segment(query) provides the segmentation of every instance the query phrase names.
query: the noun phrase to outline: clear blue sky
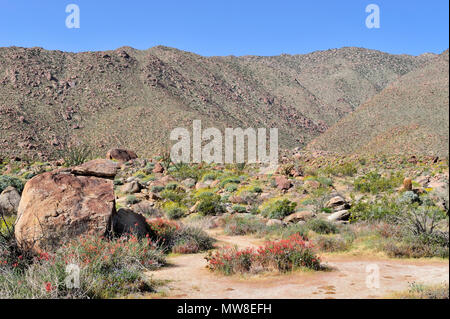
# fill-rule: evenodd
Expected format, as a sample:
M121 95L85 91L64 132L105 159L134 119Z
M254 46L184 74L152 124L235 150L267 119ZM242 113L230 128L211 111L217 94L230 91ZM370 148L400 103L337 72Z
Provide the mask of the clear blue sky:
M115 49L122 46L131 46L141 50L157 45L164 45L204 55L277 55L283 53L295 54L346 46L355 46L381 50L392 53L404 53L416 55L426 52L440 53L449 47L449 0L431 0L425 1L403 0L268 0L161 0L125 1L111 0L0 0L0 47L5 46L41 47L72 52ZM365 9L370 2L380 6L380 29L368 29L365 25L366 14ZM68 29L65 25L66 16L65 7L72 2L80 7L80 29Z

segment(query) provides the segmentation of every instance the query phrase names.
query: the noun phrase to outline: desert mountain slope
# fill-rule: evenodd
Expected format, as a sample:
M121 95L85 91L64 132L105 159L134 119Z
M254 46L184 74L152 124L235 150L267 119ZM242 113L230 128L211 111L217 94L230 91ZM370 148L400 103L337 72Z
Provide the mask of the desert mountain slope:
M80 141L89 143L99 155L111 147L124 147L136 150L139 155L151 155L170 146L169 133L175 127L190 128L194 119L202 120L203 127L279 127L280 147L287 148L304 145L401 76L426 65L435 56L431 55L418 56L396 55L359 48L347 48L319 51L304 55L284 55L273 57L205 57L175 49L160 46L143 51L125 47L113 51L73 53L46 50L39 48L0 48L0 152L10 156L37 156L50 157L66 146Z
M423 67L410 72L389 85L378 94L374 96L356 110L339 121L325 133L318 137L308 145L309 149L324 150L339 153L366 153L413 154L418 153L422 154L448 156L449 152L449 54L448 49Z

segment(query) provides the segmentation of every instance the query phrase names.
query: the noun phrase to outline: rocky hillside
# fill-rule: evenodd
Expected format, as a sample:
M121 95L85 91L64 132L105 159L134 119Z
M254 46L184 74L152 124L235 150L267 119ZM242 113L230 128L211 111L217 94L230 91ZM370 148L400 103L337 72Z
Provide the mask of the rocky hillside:
M175 127L191 127L193 119L201 119L204 127L211 125L219 128L230 127L279 127L280 146L288 148L302 146L325 131L340 119L400 77L427 64L435 56L431 55L417 56L395 55L359 48L345 48L316 52L304 55L284 55L273 57L206 57L166 47L156 47L143 51L125 47L113 51L73 53L32 48L0 48L0 150L3 155L25 157L53 157L68 145L80 142L88 143L98 155L113 147L124 147L137 150L139 155L150 155L169 147L168 133Z
M356 110L342 119L325 133L309 144L308 149L323 150L340 153L373 153L378 152L394 154L422 154L448 156L449 151L449 53L447 50L433 60L424 67L412 71L389 85L378 94L374 96Z

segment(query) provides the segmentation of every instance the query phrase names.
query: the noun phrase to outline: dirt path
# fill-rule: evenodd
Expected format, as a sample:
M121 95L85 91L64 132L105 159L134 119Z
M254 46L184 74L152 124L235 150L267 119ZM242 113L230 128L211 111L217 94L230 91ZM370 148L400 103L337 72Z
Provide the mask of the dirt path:
M272 274L245 276L224 276L210 272L205 266L206 262L204 258L205 253L197 254L176 256L169 258L171 266L147 273L155 279L171 281L166 285L167 298L213 298L223 299L246 298L306 298L380 298L396 291L406 290L411 282L419 282L429 284L437 284L449 281L449 262L433 261L427 262L421 261L389 260L354 257L328 257L323 261L334 270L323 272L298 272L283 275L277 274ZM214 232L212 235L219 240L218 245L236 245L240 247L258 246L259 241L245 236L227 236ZM379 268L379 288L368 288L366 282L368 271Z

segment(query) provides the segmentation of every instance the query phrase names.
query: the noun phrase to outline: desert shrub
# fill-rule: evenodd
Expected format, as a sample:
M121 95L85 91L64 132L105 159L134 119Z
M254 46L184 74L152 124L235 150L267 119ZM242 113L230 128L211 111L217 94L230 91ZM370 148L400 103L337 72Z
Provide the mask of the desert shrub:
M176 202L181 202L185 196L184 193L166 189L165 189L159 193L162 199L171 201Z
M377 201L378 202L373 203L362 201L354 202L349 210L351 215L350 220L352 221L361 220L385 220L390 218L395 215L399 213L400 208L397 202L387 197L384 197Z
M162 191L162 189L163 191L165 187L160 185L154 185L156 186L152 186L151 191L151 192L156 193L158 193Z
M167 184L165 188L167 190L175 191L177 189L178 185L176 182L171 182Z
M319 187L319 188L312 191L311 194L310 198L310 202L314 207L315 212L319 212L323 210L324 209L326 204L330 197L330 190L327 188L323 187Z
M247 210L246 207L238 204L236 204L232 206L232 208L233 212L238 213L246 213Z
M0 193L5 189L10 186L14 187L19 193L22 193L24 186L24 182L20 179L19 178L7 175L0 175Z
M150 227L156 234L158 244L164 251L168 252L172 251L178 253L194 253L210 249L213 247L214 239L207 234L200 228L192 226L186 226L175 222L162 219L156 219L149 222Z
M287 176L289 176L291 175L291 171L295 168L295 164L293 163L286 163L288 164L281 165L281 167L279 169L280 174Z
M322 187L327 187L332 186L333 182L332 179L331 179L327 177L319 176L320 177L316 177L316 180L320 183Z
M402 184L403 179L403 175L399 172L393 174L389 177L384 177L379 174L375 172L371 172L363 176L355 179L354 184L355 189L361 192L376 194L383 192L391 191L396 187Z
M225 189L228 192L235 192L238 188L239 187L235 184L228 184Z
M270 200L262 205L261 210L261 214L265 217L272 219L282 219L287 216L293 213L295 210L297 203L291 201L287 199L278 199L274 200Z
M64 165L68 167L73 166L81 165L91 159L93 155L90 147L85 144L80 145L73 145L67 146L63 149L59 151L59 157L64 159Z
M129 205L135 204L140 202L140 198L139 200L135 195L128 195L126 198L126 203Z
M241 180L239 176L227 176L229 177L222 178L219 185L222 189L223 188L228 184L236 184L236 185L241 183Z
M230 216L224 219L224 230L225 234L230 235L245 235L257 233L265 228L265 223L258 219L252 216L251 217L247 216Z
M449 299L449 283L444 283L436 285L426 285L419 283L412 282L407 292L403 293L397 294L397 297L403 299Z
M216 173L208 172L210 173L205 173L207 174L203 175L202 180L204 181L215 180L217 175Z
M220 272L227 275L250 272L274 270L282 272L291 271L300 268L307 268L315 270L321 269L320 258L315 255L308 242L304 241L299 235L294 235L289 238L277 241L269 241L256 250L249 248L242 250L235 248L223 248L215 252L208 254L205 258L208 263L207 267L211 270Z
M432 257L449 258L449 248L436 245L428 245L421 242L406 241L394 239L386 242L381 243L380 246L381 250L385 252L389 257L400 258L428 258Z
M192 165L185 163L174 164L175 169L174 170L169 172L171 176L172 176L179 180L183 180L189 178L193 178L196 182L202 179L200 178L209 171L211 171L207 168L203 168L202 166L196 165Z
M156 269L165 263L165 258L161 251L148 239L139 240L133 237L129 239L122 238L111 241L98 237L81 237L61 247L55 253L47 253L43 252L35 256L30 264L22 269L15 264L3 263L0 267L0 297L7 298L109 298L138 292L153 291L155 284L143 276L142 270ZM66 283L68 265L75 265L80 270L79 287L72 288Z
M332 252L345 251L349 249L351 245L351 240L346 239L341 236L329 236L321 235L313 238L312 242L313 242L315 247L319 249L321 251Z
M317 233L322 234L334 234L338 232L338 230L337 226L333 223L322 219L316 218L312 219L310 219L306 224L305 226L309 229Z
M187 226L183 226L176 234L173 244L172 248L172 252L177 253L195 253L212 249L215 240L211 237L199 227Z
M179 219L185 216L187 210L186 207L183 206L178 203L174 202L168 202L163 205L167 218L172 219Z
M357 169L354 163L348 162L344 163L344 164L328 166L322 169L323 173L328 174L326 175L343 176L353 176L357 173Z
M404 206L397 214L390 219L391 224L389 233L385 235L379 230L380 234L389 239L381 244L381 249L386 252L389 256L396 257L407 257L411 258L430 257L435 257L448 258L449 254L449 243L448 216L437 207L429 206L421 206L415 204Z
M199 200L199 205L197 206L197 210L200 214L204 216L207 215L215 215L223 213L225 211L221 199L220 195L215 194L210 192L205 192L200 195L196 198Z

